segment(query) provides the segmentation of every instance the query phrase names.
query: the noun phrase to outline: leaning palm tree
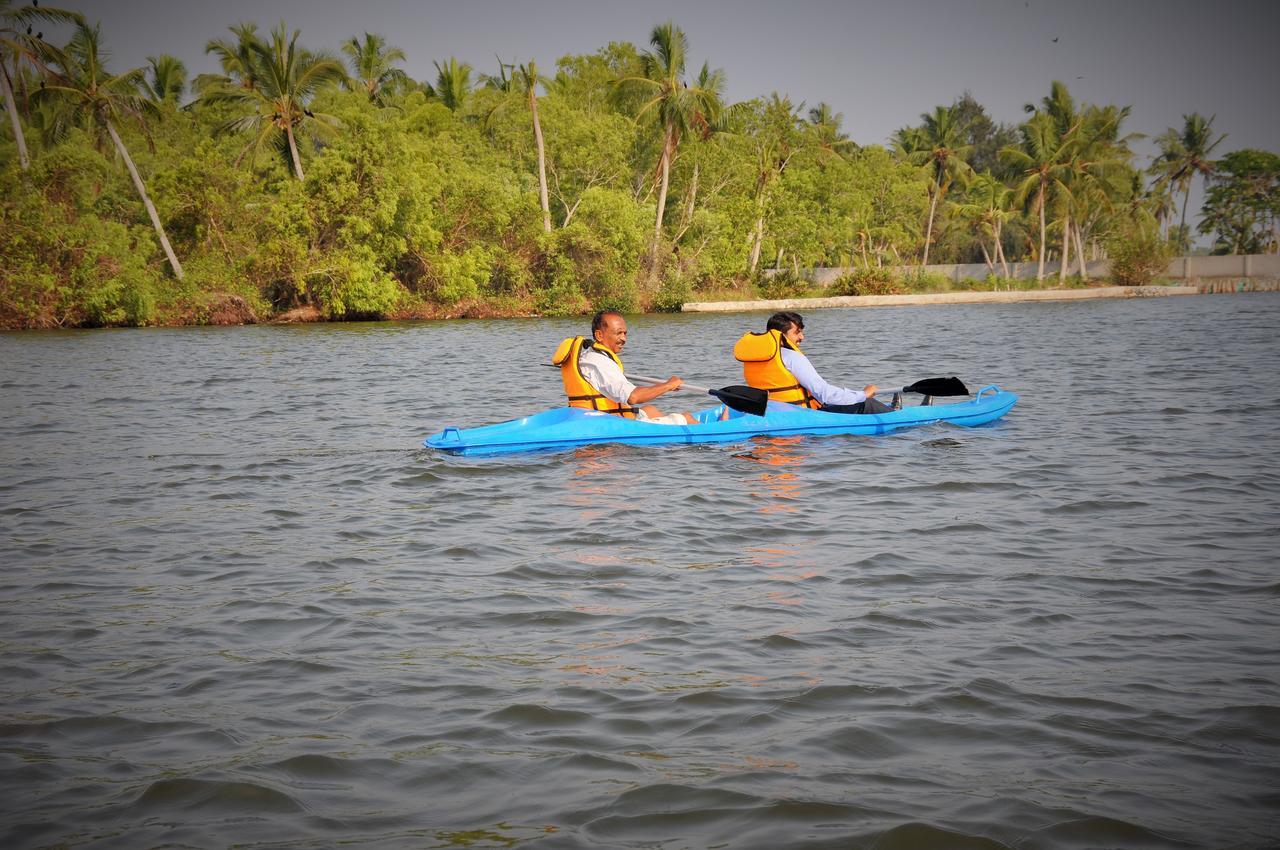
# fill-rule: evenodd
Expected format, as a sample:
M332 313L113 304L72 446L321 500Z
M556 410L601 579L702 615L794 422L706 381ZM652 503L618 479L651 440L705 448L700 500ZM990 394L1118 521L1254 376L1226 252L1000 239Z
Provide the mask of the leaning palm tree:
M466 63L459 63L456 58L452 57L443 65L439 62L434 62L437 72L436 84L426 86L428 96L437 99L452 111L456 112L465 106L470 97L472 88L472 67Z
M40 71L46 70L43 57L50 55L50 46L44 43L42 31L32 32L35 25L41 23L83 23L83 18L79 13L55 8L38 6L38 0L30 5L15 8L10 0L0 0L0 89L10 120L19 156L20 167L26 171L30 166L30 160L9 73L10 61L16 71L24 61L33 64Z
M348 56L353 74L352 85L365 93L370 101L380 106L384 105L388 91L397 86L403 86L409 79L404 71L392 66L406 60L404 51L397 47L388 47L385 38L381 35L365 32L363 42L354 36L342 44L342 51Z
M1015 203L1022 204L1033 197L1032 206L1038 212L1040 233L1037 280L1044 280L1047 224L1046 219L1046 207L1052 191L1066 192L1065 180L1070 170L1069 164L1073 156L1076 142L1073 134L1061 135L1052 117L1046 113L1038 113L1020 127L1022 138L1020 146L1007 146L999 151L1000 160L1017 169L1020 179L1015 188Z
M99 27L79 23L69 44L56 58L50 69L52 75L38 94L42 99L50 102L69 121L84 126L93 133L96 143L101 150L103 131L109 136L124 164L145 207L175 276L181 281L183 272L135 165L115 126L117 121L128 117L141 122L145 114L154 112L156 106L141 93L146 87L145 69L138 68L119 75L111 75L105 68L99 42Z
M187 70L184 64L177 58L167 54L156 57L148 57L149 73L146 82L146 94L156 104L170 103L176 104L186 90Z
M1184 193L1179 231L1179 238L1185 240L1187 203L1193 179L1198 175L1207 179L1212 175L1215 165L1210 156L1214 149L1226 138L1226 133L1213 140L1212 125L1215 116L1206 119L1198 113L1183 116L1185 125L1180 133L1171 127L1157 139L1161 151L1153 164L1153 169Z
M634 87L645 91L648 98L640 107L636 116L637 122L653 112L664 134L658 165L659 191L653 241L653 260L656 260L670 179L670 169L682 135L690 131L700 117L714 122L722 107L718 92L723 80L720 71L712 72L705 63L699 78L704 83L689 85L684 79L688 42L685 33L669 21L654 27L650 41L652 49L641 54L642 75L621 78L617 83L618 90Z
M290 35L282 23L271 32L269 41L251 41L248 45L248 63L238 78L211 85L202 92L200 100L207 103L225 103L242 109L246 113L219 126L221 132L248 131L253 136L236 160L238 165L250 151L256 151L269 141L275 142L287 152L288 161L298 181L305 179L297 142L298 133L305 130L313 135L336 128L338 121L333 116L313 112L308 104L323 85L344 83L347 78L342 63L327 53L314 53L297 45L298 29Z
M542 211L544 232L549 234L552 230L549 206L549 198L546 174L546 157L544 139L538 109L537 87L550 85L550 81L539 75L535 61L520 65L504 63L499 58L499 76L483 75L485 87L500 93L497 103L488 113L485 120L491 122L514 103L520 103L527 106L530 112L536 149L540 204Z
M917 134L899 134L899 149L913 165L928 167L931 177L930 190L930 206L921 266L927 266L937 205L955 179L965 179L973 173L966 160L972 151L972 146L964 142L966 126L961 125L956 107L937 106L933 114L922 114L923 123ZM912 144L912 150L906 150L905 144Z

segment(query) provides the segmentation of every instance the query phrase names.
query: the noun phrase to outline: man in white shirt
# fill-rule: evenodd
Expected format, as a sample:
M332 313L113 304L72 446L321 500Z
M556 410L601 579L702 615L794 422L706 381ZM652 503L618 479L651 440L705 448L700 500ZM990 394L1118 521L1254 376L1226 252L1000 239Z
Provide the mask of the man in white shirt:
M895 406L891 407L874 398L878 388L873 384L866 386L860 391L829 384L817 372L807 357L798 350L785 347L780 352L783 364L795 377L797 382L807 390L821 405L822 410L841 413L884 413L901 406L900 400L895 397ZM803 318L797 313L786 311L774 314L768 321L767 329L780 331L785 339L796 347L805 340Z
M603 395L615 402L639 408L636 419L657 424L683 425L697 423L690 413L663 414L656 406L647 403L666 393L678 389L683 383L681 378L673 376L658 384L638 387L627 379L616 357L625 345L628 333L625 318L615 311L600 311L592 320L593 345L590 349L584 345L579 356L579 366L582 376ZM595 350L600 345L606 348L616 356L611 358L607 352Z

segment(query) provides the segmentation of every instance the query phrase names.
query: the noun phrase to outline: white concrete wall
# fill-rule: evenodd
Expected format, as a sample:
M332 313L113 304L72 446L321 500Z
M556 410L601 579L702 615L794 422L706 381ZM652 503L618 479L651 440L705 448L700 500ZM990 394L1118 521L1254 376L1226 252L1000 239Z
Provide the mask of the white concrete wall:
M1173 280L1192 280L1200 278L1280 278L1280 254L1258 255L1193 256L1173 258L1164 276ZM999 264L994 270L982 263L974 264L942 264L925 266L928 273L941 275L955 282L968 278L981 280L992 274L1003 276ZM853 268L815 268L805 272L805 276L822 286L828 286L842 275L857 270ZM1039 265L1034 262L1009 263L1010 277L1017 279L1035 279ZM1087 262L1087 276L1092 279L1106 278L1109 274L1109 260ZM1046 280L1057 279L1059 272L1058 263L1048 263L1046 267ZM916 266L902 268L903 273L915 272Z

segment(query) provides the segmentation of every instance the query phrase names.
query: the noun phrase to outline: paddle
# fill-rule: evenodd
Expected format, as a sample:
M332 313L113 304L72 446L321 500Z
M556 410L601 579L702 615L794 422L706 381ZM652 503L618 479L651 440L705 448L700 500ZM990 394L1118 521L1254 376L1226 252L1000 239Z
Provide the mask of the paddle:
M679 389L706 393L715 397L729 408L752 415L763 416L766 410L768 401L768 394L766 390L739 385L730 386L718 389L711 389L686 383L682 383ZM651 384L663 383L663 379L641 375L631 374L627 377Z
M952 396L965 396L971 394L966 386L956 376L925 379L921 380L899 390L889 390L888 392L901 392L943 397Z

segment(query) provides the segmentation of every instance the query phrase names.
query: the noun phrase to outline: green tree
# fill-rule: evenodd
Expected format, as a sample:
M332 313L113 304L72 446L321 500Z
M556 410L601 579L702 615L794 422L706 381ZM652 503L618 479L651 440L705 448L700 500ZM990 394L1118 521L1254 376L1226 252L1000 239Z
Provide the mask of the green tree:
M930 202L921 266L928 265L930 246L938 203L956 179L964 180L973 173L966 160L973 148L964 139L965 127L959 123L958 112L954 107L937 106L932 114L922 114L923 123L918 132L900 131L897 137L898 150L914 165L927 167L931 175Z
M354 36L343 43L342 50L349 58L352 75L351 86L365 93L369 101L380 106L385 105L389 92L406 84L410 79L402 69L393 66L406 60L405 54L400 48L387 46L386 40L382 35L365 32L363 41Z
M1245 149L1229 153L1216 163L1202 210L1200 232L1215 235L1215 253L1275 253L1280 241L1277 225L1280 221L1280 157L1271 152L1254 149Z
M989 268L993 268L996 263L1000 264L1005 277L1009 277L1009 269L1002 245L1002 230L1010 215L1010 200L1014 192L988 171L979 175L969 188L968 202L958 206L957 211L962 217L974 223L983 235L992 239L992 250L988 252L985 244L980 240L983 256Z
M473 69L468 63L458 63L457 58L451 57L443 66L436 61L437 76L435 84L426 86L428 95L438 100L453 112L457 112L465 107L470 97L473 86L471 77Z
M1017 171L1018 181L1015 187L1015 203L1022 205L1030 198L1033 211L1039 215L1039 243L1037 281L1044 281L1047 227L1046 210L1051 191L1066 192L1065 181L1070 170L1069 164L1074 153L1074 140L1070 137L1063 138L1053 117L1047 113L1037 113L1020 127L1021 145L1001 148L1000 158Z
M235 37L234 41L226 39L212 39L206 43L205 52L217 57L223 73L219 75L202 74L196 77L193 88L201 95L207 89L218 89L234 87L253 89L257 87L259 70L256 49L262 45L255 22L237 24L229 28Z
M346 74L342 64L327 53L314 53L296 44L301 32L295 29L290 36L282 22L265 42L253 37L251 29L234 52L229 53L211 43L211 50L236 63L235 77L208 85L201 92L201 101L208 104L227 104L244 113L220 125L221 132L248 132L253 136L236 161L241 161L248 152L258 150L265 142L272 141L283 151L298 181L305 179L297 142L299 131L307 131L314 135L334 128L338 122L333 116L312 111L308 106L316 93L325 85L345 82Z
M50 47L43 42L43 31L32 34L33 25L40 23L64 23L83 24L83 18L79 13L50 7L40 8L36 3L14 9L11 0L0 0L0 87L18 151L20 167L26 171L30 166L30 159L15 98L9 68L19 69L24 61L35 65L38 70L45 70L45 59L51 55Z
M1018 142L1018 134L1015 126L994 122L985 108L968 91L952 104L957 124L964 128L963 137L972 150L967 161L976 174L987 170L998 178L1006 181L1011 178L999 160L999 149Z
M513 66L500 62L500 77L487 77L487 84L507 95L499 100L488 116L489 122L515 98L528 105L536 149L539 196L543 219L543 231L549 234L552 230L548 193L546 161L546 148L538 108L537 87L549 82L538 73L536 63L531 61L526 65ZM506 68L512 68L513 72L509 78L506 74Z
M105 67L99 41L101 27L78 23L70 42L51 68L51 79L39 93L70 121L90 129L100 147L103 131L109 136L126 167L146 210L176 278L183 279L183 270L171 246L155 207L149 197L144 183L115 126L123 118L131 118L143 123L143 115L154 111L154 106L142 93L145 87L145 69L137 68L119 75L111 75Z
M705 63L697 81L691 86L684 79L688 50L688 41L684 31L669 21L655 27L650 38L652 49L641 54L642 75L621 78L619 88L625 92L628 88L644 90L649 98L641 104L636 114L637 122L650 113L655 114L662 133L662 146L657 168L659 185L653 240L653 258L656 262L669 186L671 164L677 152L681 137L701 122L714 121L720 111L723 76L719 71L712 72Z
M1192 183L1197 174L1207 181L1214 172L1214 163L1210 155L1226 137L1225 133L1213 139L1212 124L1215 116L1206 119L1198 113L1183 116L1184 124L1181 133L1171 127L1156 140L1161 152L1151 166L1155 174L1183 193L1179 232L1179 240L1187 240L1179 247L1185 251L1189 246L1189 241L1186 220L1187 204Z
M185 92L187 80L187 68L178 58L163 53L160 57L148 57L149 73L145 83L147 96L156 104L177 104Z
M757 270L766 231L766 220L774 185L781 180L793 158L809 140L803 132L799 113L804 104L794 105L790 99L773 92L767 102L759 104L750 116L746 136L750 139L754 157L754 222L751 232L747 272L753 275Z
M843 114L834 112L828 103L821 102L815 107L810 109L808 113L809 130L817 146L825 151L833 153L848 153L856 149L856 144L842 131Z

